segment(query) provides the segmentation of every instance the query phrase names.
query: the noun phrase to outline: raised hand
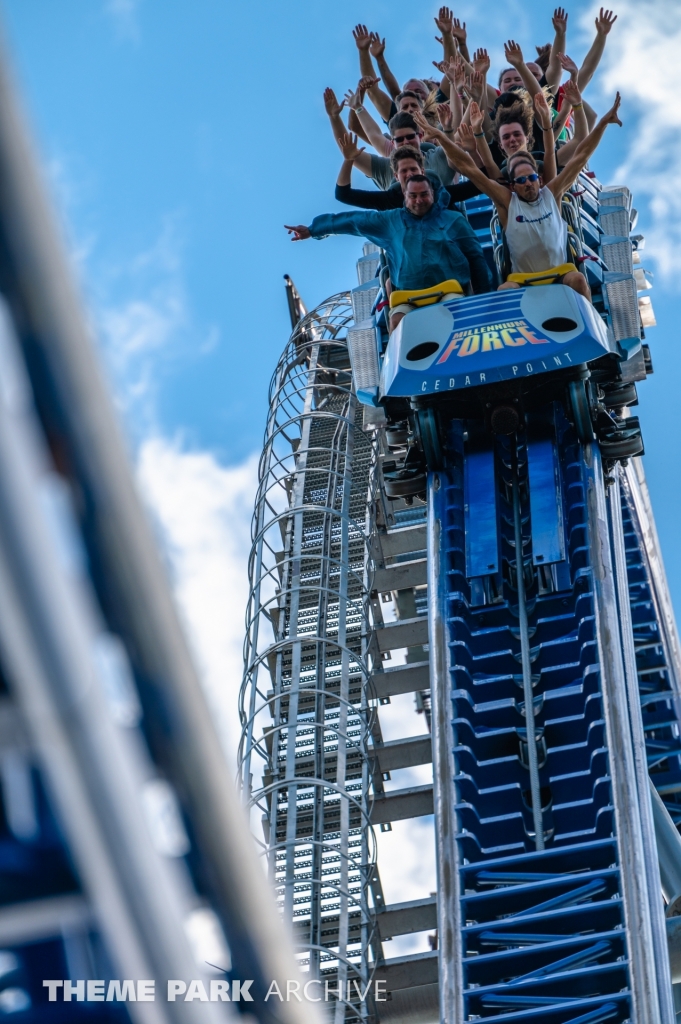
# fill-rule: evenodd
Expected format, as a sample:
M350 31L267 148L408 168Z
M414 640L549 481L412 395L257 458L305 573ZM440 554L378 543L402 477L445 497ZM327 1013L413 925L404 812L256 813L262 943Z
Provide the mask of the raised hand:
M552 19L552 23L555 31L565 33L567 32L568 13L561 7L555 9Z
M363 96L359 88L356 91L348 90L344 97L344 102L351 110L355 110L362 105Z
M512 40L510 40L504 45L505 59L512 67L517 68L524 63L522 50L519 44Z
M598 34L606 36L608 35L614 23L617 19L617 15L614 15L612 11L601 8L598 16L595 21L596 29Z
M439 129L434 128L424 117L421 112L412 114L414 120L426 141L437 138L441 134Z
M469 106L470 120L470 124L475 134L479 135L482 131L482 127L484 119L484 114L479 105L475 101L471 101Z
M453 116L451 108L448 103L437 104L438 119L442 129L447 130L451 129L453 122Z
M540 46L536 46L537 56L537 63L538 63L545 58L547 63L550 57L551 45L552 44L548 43Z
M475 71L467 82L466 87L471 99L481 104L484 85L484 76L479 72Z
M491 61L486 49L480 48L475 51L472 62L472 68L481 74L486 75L490 67Z
M323 97L326 112L329 117L334 117L339 116L345 105L345 99L340 105L333 89L327 87L324 91Z
M454 18L452 28L452 34L459 44L465 44L467 39L466 23Z
M576 82L579 70L575 62L567 55L561 54L557 54L562 68L569 73L572 80Z
M619 118L618 113L621 102L621 97L618 91L613 105L607 113L603 116L602 121L607 124L616 124L621 127L622 123Z
M361 93L363 97L366 92L374 86L380 83L381 79L377 77L365 76L358 81L357 91Z
M360 154L365 151L365 147L358 147L358 139L356 135L353 136L352 133L346 133L337 140L342 153L345 160L354 163Z
M446 34L453 35L453 13L447 6L442 6L439 10L438 15L434 20L438 29L444 36Z
M371 32L371 40L369 49L372 56L377 59L382 56L385 50L386 42L385 37L381 40L379 34Z
M544 94L541 90L533 96L535 115L543 130L547 130L551 128L552 122L551 112Z
M432 62L433 64L440 73L448 78L451 83L456 84L457 69L460 67L463 73L463 65L459 58L455 59L451 57L449 61Z
M372 36L369 32L367 26L359 23L353 30L353 35L356 45L359 50L368 50L372 41Z
M300 225L294 226L284 225L285 229L292 235L291 241L296 241L308 239L312 236L310 230L306 225Z
M462 149L469 153L475 153L477 150L477 145L471 127L467 124L464 121L459 127L457 134L458 138L457 140Z
M571 78L564 83L564 95L567 102L573 107L582 103L582 97L576 81Z

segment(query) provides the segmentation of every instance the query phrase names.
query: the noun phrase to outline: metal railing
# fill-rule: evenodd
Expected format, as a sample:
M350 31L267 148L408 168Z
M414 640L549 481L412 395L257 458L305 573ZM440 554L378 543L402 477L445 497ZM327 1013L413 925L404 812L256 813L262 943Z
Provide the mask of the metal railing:
M342 292L306 315L295 329L272 378L268 420L260 466L249 563L250 589L246 619L245 672L240 698L242 733L239 758L241 781L255 833L262 820L264 838L261 843L283 917L292 930L300 968L314 980L326 981L336 1005L336 1021L358 1019L367 1014L367 1002L360 998L371 978L370 950L375 939L368 892L376 853L371 825L369 743L373 711L369 704L367 649L370 633L366 546L370 530L370 496L375 454L370 436L362 431L362 407L355 398L345 332L353 317L348 294Z

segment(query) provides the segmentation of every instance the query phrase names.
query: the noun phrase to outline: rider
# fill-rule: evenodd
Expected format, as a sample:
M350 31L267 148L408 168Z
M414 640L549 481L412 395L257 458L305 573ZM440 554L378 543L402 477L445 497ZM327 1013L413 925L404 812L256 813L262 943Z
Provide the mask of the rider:
M352 169L357 158L364 150L357 145L357 137L348 133L339 139L338 143L344 158L337 180L335 194L335 199L347 205L376 210L396 209L402 206L404 200L403 193L409 178L424 174L424 164L423 153L410 146L401 146L392 153L390 160L395 178L392 186L385 190L354 189L351 184ZM473 183L469 181L444 186L450 197L450 205L480 195L480 189ZM427 174L434 186L438 187L438 179Z
M450 201L449 193L443 189L436 191L430 179L423 175L415 175L406 183L403 208L380 211L355 211L317 216L310 225L285 226L295 241L311 238L322 238L331 234L349 234L363 236L385 249L390 271L392 290L420 290L436 286L446 280L455 280L464 288L471 282L475 292L490 291L491 278L483 252L474 232L463 215L447 208ZM392 307L390 325L392 331L413 305L407 303Z
M567 266L567 227L561 216L560 205L563 196L575 181L598 146L609 123L622 125L617 115L621 100L618 92L613 106L600 120L591 133L579 144L572 157L558 175L545 186L532 154L520 151L513 154L508 163L510 190L500 183L489 178L479 169L469 155L442 132L433 128L419 115L415 118L427 137L437 139L461 172L478 185L494 202L509 248L513 276L547 271ZM590 291L585 277L573 267L554 279L590 299ZM520 287L519 282L508 280L500 288Z

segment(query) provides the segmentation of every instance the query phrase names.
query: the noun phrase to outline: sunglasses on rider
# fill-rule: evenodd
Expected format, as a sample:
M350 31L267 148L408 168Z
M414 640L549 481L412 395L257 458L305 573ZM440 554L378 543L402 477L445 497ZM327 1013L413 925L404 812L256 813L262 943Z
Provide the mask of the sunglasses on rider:
M519 176L512 179L514 183L520 184L524 184L527 182L534 182L538 180L539 176L537 173L531 173L533 174Z
M393 139L396 143L410 142L418 137L418 133L414 132L406 134L399 136L394 136Z

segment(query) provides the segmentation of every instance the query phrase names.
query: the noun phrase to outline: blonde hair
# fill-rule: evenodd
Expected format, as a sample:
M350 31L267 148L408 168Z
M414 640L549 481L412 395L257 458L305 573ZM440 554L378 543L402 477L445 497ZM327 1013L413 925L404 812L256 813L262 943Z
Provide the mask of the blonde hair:
M437 103L436 98L437 94L437 90L433 89L429 94L423 106L422 113L424 117L432 127L439 127L439 118L437 110Z

